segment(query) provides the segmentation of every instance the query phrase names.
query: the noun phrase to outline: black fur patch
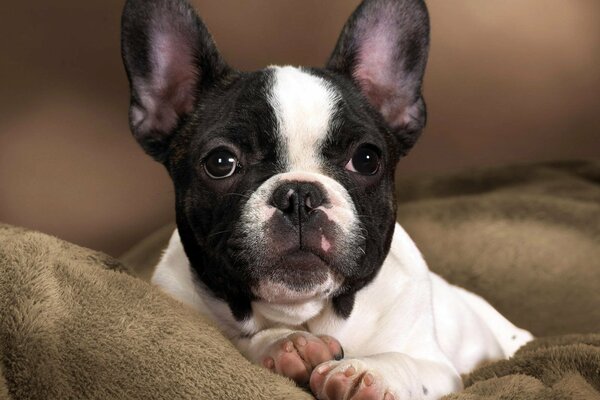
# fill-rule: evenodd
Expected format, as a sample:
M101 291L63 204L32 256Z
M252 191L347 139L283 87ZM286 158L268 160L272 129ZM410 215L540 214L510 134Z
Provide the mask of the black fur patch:
M271 71L263 71L254 73L240 74L230 84L210 92L198 103L198 110L174 137L170 146L166 163L175 186L177 223L184 248L199 279L219 298L226 300L238 321L248 317L251 311L250 303L254 298L250 288L256 283L249 274L247 266L237 264L236 248L232 246L230 239L235 232L235 224L240 218L242 208L250 194L256 190L266 179L278 172L276 122L273 112L267 100L271 82ZM242 169L224 182L208 178L202 167L203 159L210 151L222 146L238 152Z
M132 108L141 106L138 78L148 78L153 72L149 55L152 24L156 23L157 9L178 21L175 26L191 35L196 84L189 94L194 104L192 111L179 113L175 126L167 130L141 131L132 125L133 134L147 152L165 165L174 183L177 225L183 246L197 277L215 296L227 302L235 318L241 321L251 316L251 303L255 298L252 289L261 277L276 276L286 261L281 259L274 270L263 264L257 277L255 261L239 255L247 250L237 225L248 199L266 180L283 171L279 150L286 147L278 133L277 118L269 102L273 81L273 70L245 73L237 72L224 63L204 25L185 0L127 0L123 18L123 57L130 81ZM398 65L406 72L420 71L417 92L410 95L420 106L417 125L392 128L353 78L357 49L360 44L359 32L355 31L358 20L377 12L391 0L366 0L350 19L326 68L303 70L327 81L338 93L340 98L321 153L325 173L345 187L357 211L361 240L358 245L363 254L331 266L344 284L332 297L333 308L340 317L347 318L353 309L356 292L373 280L388 253L395 223L394 171L399 158L410 150L424 124L425 108L420 92L420 83L427 53L428 25L423 2L419 0L396 1L401 10L420 16L420 20L398 30L403 35L397 39L403 46L395 56L404 61ZM373 145L381 151L381 168L373 176L365 176L348 171L344 167L360 144ZM226 149L238 158L239 168L233 176L220 180L211 179L204 171L203 164L207 156L216 149ZM301 275L282 280L293 286L302 286ZM314 218L313 224L329 224L322 218ZM317 244L309 241L303 244L316 249ZM324 277L314 274L314 282ZM405 16L393 21L406 21Z

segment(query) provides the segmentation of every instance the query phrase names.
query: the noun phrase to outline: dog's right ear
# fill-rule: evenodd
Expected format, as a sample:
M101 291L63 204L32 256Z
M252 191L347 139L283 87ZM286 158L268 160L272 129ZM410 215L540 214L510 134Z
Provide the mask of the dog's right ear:
M345 75L353 81L369 103L378 111L392 131L396 132L401 144L401 155L405 154L415 143L426 123L426 109L421 90L428 55L429 41L429 17L424 0L363 0L346 24L327 65L328 69Z
M187 1L183 0L127 0L122 17L122 56L130 83L131 101L129 117L132 133L146 152L159 161L164 161L171 137L182 119L191 113L202 91L220 81L231 71L221 58L212 39L205 26Z

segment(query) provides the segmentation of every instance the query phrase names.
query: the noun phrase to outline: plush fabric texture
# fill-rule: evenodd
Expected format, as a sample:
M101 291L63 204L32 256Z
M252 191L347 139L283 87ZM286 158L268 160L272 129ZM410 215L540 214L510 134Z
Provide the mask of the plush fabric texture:
M600 399L600 334L600 287L600 161L543 164L471 171L443 177L398 181L399 220L416 241L432 269L453 282L484 296L512 321L539 336L561 335L539 339L525 346L513 358L483 366L465 378L466 391L451 395L447 399ZM287 381L247 362L210 322L148 285L147 281L173 227L167 227L138 245L122 258L124 263L42 234L0 224L0 399L134 398L153 399L203 398L212 399L280 399L313 398Z
M443 400L490 400L495 399L549 400L568 399L587 400L600 399L600 334L574 334L538 339L522 347L511 359L499 361L479 368L464 379L466 388L463 392L445 396Z
M76 246L42 234L0 224L0 399L276 399L312 399L310 395L295 387L293 383L245 360L237 351L209 322L192 310L184 307L141 280L128 275L124 266L108 256Z
M536 336L600 332L600 160L535 164L467 171L446 176L401 181L396 185L399 202L398 219L419 247L431 269L451 282L483 296L513 323L529 330Z

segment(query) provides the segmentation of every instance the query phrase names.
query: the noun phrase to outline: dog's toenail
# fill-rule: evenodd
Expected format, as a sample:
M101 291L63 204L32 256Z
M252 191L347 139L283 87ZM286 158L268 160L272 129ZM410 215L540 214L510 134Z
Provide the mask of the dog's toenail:
M307 340L302 336L299 336L297 340L298 341L296 341L299 346L305 346L307 344Z
M274 361L271 357L264 359L263 362L264 367L266 367L268 369L273 369L274 367Z
M392 394L388 392L388 393L385 394L384 399L385 400L395 400L395 398Z
M370 386L372 385L374 381L374 377L369 373L368 373L364 375L363 381L365 385L366 386Z
M343 359L343 354L336 354L335 356L334 354L334 359L337 361L341 361L339 360Z
M293 343L289 341L287 341L284 345L284 350L287 352L292 352L294 348Z
M322 375L329 371L330 367L327 365L322 365L317 368L317 372Z
M356 373L356 369L353 367L351 366L345 370L344 373L345 376L349 377L355 374Z

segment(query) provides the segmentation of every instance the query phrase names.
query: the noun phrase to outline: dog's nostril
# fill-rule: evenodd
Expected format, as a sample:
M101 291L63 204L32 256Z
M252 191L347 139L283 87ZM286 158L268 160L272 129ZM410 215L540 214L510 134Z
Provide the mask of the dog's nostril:
M283 185L275 190L272 196L272 205L283 212L287 214L295 212L295 208L297 208L297 194L293 187L289 185Z
M297 208L297 199L296 201L297 195L293 191L287 198L285 202L284 203L284 207L280 208L283 212L290 214L295 213L295 212Z
M304 201L303 202L304 206L307 211L311 211L317 208L322 205L324 201L324 197L320 189L315 186L310 184L306 184L300 188L300 193Z
M313 208L312 205L310 194L308 196L307 194L305 201L305 205L309 210Z

